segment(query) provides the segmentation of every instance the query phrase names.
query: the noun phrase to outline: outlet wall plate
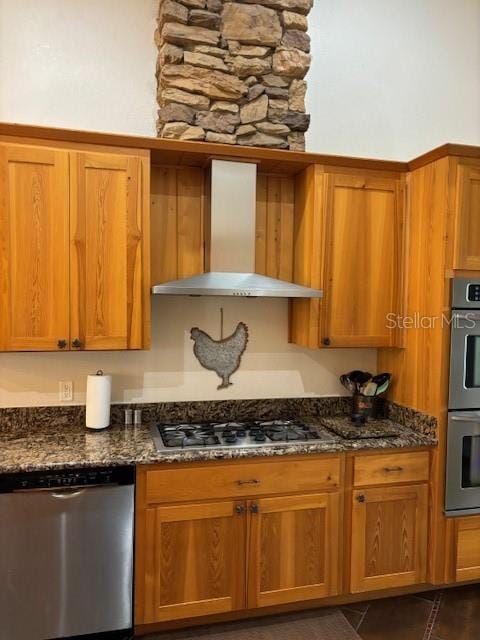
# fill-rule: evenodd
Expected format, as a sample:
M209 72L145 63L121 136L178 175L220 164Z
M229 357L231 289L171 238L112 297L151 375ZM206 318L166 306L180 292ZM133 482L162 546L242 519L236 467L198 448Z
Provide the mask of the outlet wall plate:
M69 402L73 400L73 381L59 381L59 400L62 402Z

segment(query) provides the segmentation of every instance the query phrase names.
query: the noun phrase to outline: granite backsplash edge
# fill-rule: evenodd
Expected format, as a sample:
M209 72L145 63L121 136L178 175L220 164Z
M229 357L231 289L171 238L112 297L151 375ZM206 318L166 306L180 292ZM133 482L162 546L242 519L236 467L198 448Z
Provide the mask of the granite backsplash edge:
M185 421L269 419L278 418L290 418L300 416L317 417L331 417L348 415L351 410L351 398L347 396L330 396L332 397L285 398L172 402L152 403L111 404L111 425L121 425L124 421L124 409L142 409L143 423ZM0 438L4 433L11 437L16 434L34 433L36 429L48 425L69 426L82 424L85 420L85 405L63 406L54 406L10 408L0 408ZM387 400L386 405L386 417L423 435L436 437L437 422L434 417Z

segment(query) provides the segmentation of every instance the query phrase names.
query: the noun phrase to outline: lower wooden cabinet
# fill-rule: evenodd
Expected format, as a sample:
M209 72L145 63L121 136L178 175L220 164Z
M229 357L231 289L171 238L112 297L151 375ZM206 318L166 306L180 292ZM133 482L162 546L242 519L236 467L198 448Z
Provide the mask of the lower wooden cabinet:
M210 503L152 507L145 511L144 536L141 552L144 557L144 575L136 578L143 581L143 624L226 612L244 607L245 544L245 505L231 500Z
M279 606L334 596L410 586L427 582L428 507L429 494L428 473L430 452L424 449L418 451L358 453L343 455L315 455L290 458L173 465L144 465L137 470L136 511L135 622L137 626L191 619L217 614ZM480 517L458 527L457 580L473 579L480 576Z
M350 589L352 593L398 587L426 582L428 527L428 484L423 484L359 489L353 491L351 537L351 566Z
M285 483L279 482L279 495L274 494L268 479L285 467L287 471L295 461L210 465L182 466L175 469L144 467L137 472L136 526L136 605L135 625L158 623L224 613L232 611L321 598L338 593L339 511L338 472L335 484L330 490L330 476L325 476L326 467L331 467L331 473L338 471L339 457L318 457L304 460L309 482L318 486L327 485L323 490L298 490L286 495ZM209 470L210 476L215 476L213 487L204 479L193 499L185 499L185 493L192 494L192 482L187 473L194 475L200 470ZM240 472L247 478L254 468L258 478L247 496L238 498L234 494L244 487L235 480ZM298 477L291 476L290 489L302 483L302 463L298 461ZM231 497L206 497L217 486L221 486L223 493L232 492ZM266 494L256 497L258 482ZM315 460L317 464L316 477L311 469ZM165 482L170 473L171 492Z
M259 499L249 504L250 522L250 545L248 557L248 607L253 608L319 598L337 594L338 556L338 493L287 496Z
M456 532L456 556L455 577L456 581L480 580L480 516L469 516L471 517L460 518L455 522Z

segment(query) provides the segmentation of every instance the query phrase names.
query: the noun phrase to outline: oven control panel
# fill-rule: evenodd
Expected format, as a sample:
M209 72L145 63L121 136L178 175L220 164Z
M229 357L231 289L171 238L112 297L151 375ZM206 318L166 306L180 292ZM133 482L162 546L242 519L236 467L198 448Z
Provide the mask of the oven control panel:
M480 305L480 283L472 283L474 284L469 284L467 288L467 300L471 302L478 302Z
M466 278L454 278L452 282L452 309L480 309L480 280L474 280Z

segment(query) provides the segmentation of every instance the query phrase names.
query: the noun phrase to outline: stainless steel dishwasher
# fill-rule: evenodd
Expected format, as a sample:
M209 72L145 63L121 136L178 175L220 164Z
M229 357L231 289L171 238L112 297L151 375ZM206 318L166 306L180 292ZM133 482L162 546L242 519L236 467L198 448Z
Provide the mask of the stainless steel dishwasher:
M132 624L134 467L118 467L69 470L0 475L0 640L44 640L109 632L107 637L128 637Z

